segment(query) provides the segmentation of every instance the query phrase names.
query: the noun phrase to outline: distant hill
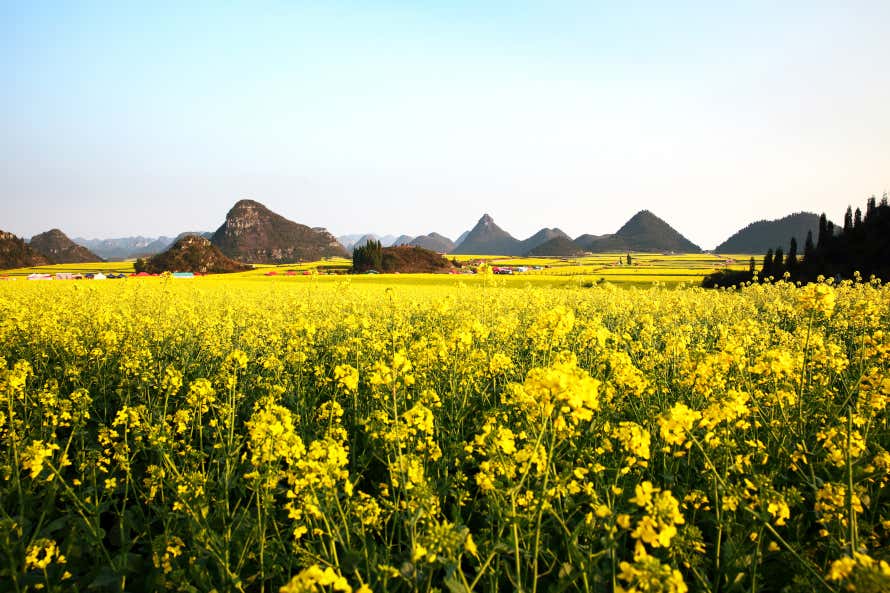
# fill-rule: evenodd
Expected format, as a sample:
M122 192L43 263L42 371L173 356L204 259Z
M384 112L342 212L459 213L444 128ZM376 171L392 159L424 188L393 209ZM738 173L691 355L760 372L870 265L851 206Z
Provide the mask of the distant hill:
M10 269L45 265L49 264L49 260L44 256L36 252L22 239L11 233L0 231L0 269Z
M532 256L569 257L582 254L583 250L572 240L566 236L557 236L537 246L528 252L527 255Z
M395 239L390 246L397 246L406 245L410 243L413 239L413 237L408 235L401 235Z
M213 235L211 243L228 257L246 263L265 263L269 264L316 260L331 256L348 257L346 249L329 233L323 229L315 229L289 220L273 212L258 202L251 200L240 200L227 213L226 220Z
M252 266L243 264L228 258L207 239L199 235L188 234L176 240L169 249L146 260L139 270L151 273L159 273L167 271L189 272L209 274L236 272L250 270Z
M581 236L575 242L583 251L597 252L626 251L662 252L699 253L701 249L675 230L671 226L648 210L642 210L636 214L629 220L613 235L593 236ZM583 237L593 237L590 239L581 240Z
M419 247L440 253L448 253L454 249L454 243L448 238L435 232L416 237L409 242L408 245Z
M173 243L174 238L165 236L154 238L139 236L129 237L103 239L87 239L79 237L74 238L73 242L86 248L103 259L110 261L117 261L156 254L164 250Z
M491 216L485 213L465 238L451 253L456 254L491 255L522 255L522 243L496 225Z
M379 242L373 241L368 244L357 248L353 254L353 273L364 273L370 271L389 273L438 273L450 271L454 265L439 253L419 247L409 245L386 247L382 247Z
M609 235L602 235L582 234L574 239L575 244L580 247L588 245L603 237Z
M469 235L470 231L468 230L469 231L464 231L454 242L456 248L461 245L468 235Z
M60 229L52 229L46 232L33 236L30 241L29 245L33 250L47 258L50 263L57 264L98 262L103 260L88 249L73 242Z
M352 251L354 245L356 241L365 236L365 234L350 234L346 235L343 235L336 237L337 241L348 251Z
M787 272L791 281L804 283L817 281L820 276L838 279L853 279L857 272L865 281L873 276L884 281L890 278L890 260L887 256L890 250L890 199L886 193L879 204L873 195L867 202L864 217L857 208L856 216L848 207L844 226L839 229L822 214L817 221L817 228L812 241L803 240L803 259L799 260L800 248L796 240L793 251L789 240L789 252L779 245L775 251L769 248L757 273L757 279L783 278ZM727 287L755 281L751 271L732 271L722 270L704 278L702 285L706 287Z
M407 245L396 247L383 247L382 272L419 273L425 273L446 272L454 267L451 262L438 253L420 247Z
M347 249L350 251L352 251L357 248L366 245L370 241L381 241L376 235L372 234L367 234L362 236L358 239Z
M522 254L527 254L539 246L552 240L558 238L563 238L571 241L570 237L561 230L557 228L543 228L530 237L522 241L520 249Z
M793 236L800 247L804 244L807 235L811 230L815 238L819 227L819 215L809 212L799 212L774 220L762 220L751 223L731 236L725 241L716 247L714 251L718 253L753 254L762 254L777 247L782 247L786 252Z
M355 247L366 243L368 238L380 241L383 247L396 245L399 239L406 237L409 242L413 237L404 235L398 237L391 235L378 236L373 233L366 233L362 234L350 234L337 237L338 242L348 251L352 251Z

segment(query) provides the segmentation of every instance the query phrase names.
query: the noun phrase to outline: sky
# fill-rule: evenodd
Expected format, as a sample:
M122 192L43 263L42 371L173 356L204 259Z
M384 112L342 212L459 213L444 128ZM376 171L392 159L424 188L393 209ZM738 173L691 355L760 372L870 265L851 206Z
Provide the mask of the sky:
M842 220L844 208L890 189L890 8L888 0L672 2L449 1L49 2L0 2L0 228L27 237L57 226L72 237L173 236L183 231L215 230L237 199L253 198L289 219L335 233L420 234L436 231L454 239L487 212L503 228L521 240L543 227L558 227L571 235L613 233L638 210L649 209L701 247L710 249L750 222L807 210Z

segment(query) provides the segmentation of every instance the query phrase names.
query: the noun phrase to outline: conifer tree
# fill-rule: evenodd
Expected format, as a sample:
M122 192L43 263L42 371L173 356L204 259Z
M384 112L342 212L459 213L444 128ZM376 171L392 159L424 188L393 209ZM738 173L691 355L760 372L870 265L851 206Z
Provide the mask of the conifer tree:
M761 277L766 278L772 274L773 262L773 250L770 248L764 258L761 271Z
M820 217L819 223L817 243L817 248L823 248L827 241L828 231L827 215L823 212Z
M798 249L796 237L791 237L790 244L785 266L788 272L790 272L793 277L797 270L798 265L797 256Z
M854 214L854 218L853 225L854 229L861 227L862 221L862 215L861 208L857 207Z
M852 231L853 225L853 213L852 208L849 204L846 210L844 218L844 224L843 229L844 233L848 233Z
M354 249L353 254L353 272L359 273L366 272L370 270L380 271L382 266L382 246L380 242L375 240L370 240L365 244Z
M772 269L772 274L777 277L783 276L785 270L784 253L782 248L779 247L775 250L774 255Z
M865 219L866 221L870 220L873 216L875 212L876 208L876 197L873 195L868 199L866 208Z
M805 241L804 252L804 261L810 260L810 264L814 253L815 247L813 239L813 235L812 230L809 230L806 237Z

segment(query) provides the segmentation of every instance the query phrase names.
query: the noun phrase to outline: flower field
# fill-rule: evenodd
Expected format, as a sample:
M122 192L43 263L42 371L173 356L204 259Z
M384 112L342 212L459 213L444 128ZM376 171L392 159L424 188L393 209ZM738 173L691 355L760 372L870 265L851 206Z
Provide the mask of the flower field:
M0 292L0 583L2 591L450 591L890 591L890 423L890 289L877 282L809 285L767 284L730 292L687 289L505 287L486 278L413 283L407 275L394 284L302 277L264 281L254 278L147 279L100 283L3 283Z

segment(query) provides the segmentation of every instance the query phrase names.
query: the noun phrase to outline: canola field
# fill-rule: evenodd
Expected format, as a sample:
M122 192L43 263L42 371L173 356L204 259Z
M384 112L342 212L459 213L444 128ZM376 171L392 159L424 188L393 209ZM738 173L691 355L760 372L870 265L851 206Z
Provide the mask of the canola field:
M295 277L267 282L258 276L97 282L8 282L0 285L0 583L2 591L268 591L272 592L503 591L890 591L890 425L890 288L875 282L795 286L781 282L731 291L653 288L505 286L488 277L445 284Z
M621 252L566 258L462 255L446 256L464 266L466 271L477 269L480 263L495 267L527 268L509 276L500 276L503 285L523 287L527 285L542 286L587 285L606 282L627 286L645 287L657 282L664 285L699 284L704 277L713 272L726 269L741 270L748 269L750 255L631 253L632 265L626 263L627 253ZM229 275L230 278L261 277L265 281L276 281L276 277L291 274L313 273L342 275L350 272L352 260L343 258L329 258L321 261L275 265L255 264L253 270ZM0 271L0 279L23 279L30 274L87 273L134 273L133 261L51 265ZM386 274L387 280L355 280L375 284L404 283ZM440 273L437 283L453 285L456 281L443 278ZM756 256L758 266L762 257ZM424 283L431 284L429 277Z

